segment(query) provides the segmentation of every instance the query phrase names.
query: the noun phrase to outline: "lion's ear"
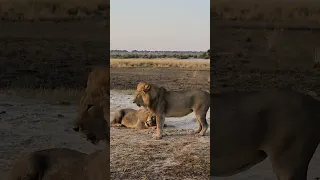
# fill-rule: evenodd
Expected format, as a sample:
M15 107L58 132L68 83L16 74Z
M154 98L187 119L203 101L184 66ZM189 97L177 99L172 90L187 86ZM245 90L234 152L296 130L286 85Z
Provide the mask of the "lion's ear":
M138 80L137 79L136 84L140 84L138 83L144 82L142 80Z
M146 92L150 90L150 85L148 84L147 83L144 87L144 91Z

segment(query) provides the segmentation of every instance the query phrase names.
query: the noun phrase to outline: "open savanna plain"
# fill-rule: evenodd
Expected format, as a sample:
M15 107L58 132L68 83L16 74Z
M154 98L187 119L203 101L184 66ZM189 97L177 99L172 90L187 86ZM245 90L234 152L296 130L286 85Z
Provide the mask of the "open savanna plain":
M152 129L146 130L137 130L111 127L111 144L110 148L111 158L111 179L153 179L157 180L168 179L209 179L210 167L210 142L209 129L206 136L200 137L196 137L191 134L198 126L193 113L189 115L179 118L166 118L166 123L170 126L163 131L167 135L161 140L154 140L151 135L156 131ZM209 90L210 86L208 81L209 73L209 60L199 59L190 59L186 60L172 59L141 59L111 59L110 70L111 99L110 106L112 118L115 111L124 108L128 108L139 109L133 102L134 94L138 80L142 80L150 83L154 83L164 87L168 90L178 90L201 89ZM210 123L210 108L207 114L207 122Z
M316 98L320 98L320 36L319 11L320 7L318 3L314 1L300 1L289 3L285 1L274 2L242 1L222 1L212 1L211 6L211 70L212 92L220 92L232 90L243 91L259 90L273 88L291 88L301 92L310 94ZM221 180L255 180L276 179L268 159L245 172L232 176L224 178L214 178ZM320 148L318 148L309 166L308 179L312 180L320 176Z
M102 60L107 61L109 44L109 29L107 22L109 5L103 1L99 2L63 1L51 1L47 0L41 1L6 1L0 0L0 7L0 98L0 179L6 179L9 171L15 159L26 153L49 148L69 148L88 153L93 152L104 147L103 144L95 146L77 134L72 129L72 121L75 117L78 102L83 93L89 71L95 65L103 64Z

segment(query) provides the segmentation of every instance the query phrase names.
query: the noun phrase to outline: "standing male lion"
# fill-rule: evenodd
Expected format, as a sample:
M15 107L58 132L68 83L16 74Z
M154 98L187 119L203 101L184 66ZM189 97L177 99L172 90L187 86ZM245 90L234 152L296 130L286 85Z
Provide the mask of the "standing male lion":
M162 139L162 130L164 126L165 117L182 117L194 112L199 126L198 130L194 132L202 137L208 129L208 124L206 120L206 115L208 110L210 106L210 94L207 92L199 90L181 91L168 91L162 87L158 87L157 85L144 82L139 82L137 86L136 93L133 103L136 103L138 107L143 106L147 108L152 112L156 114L156 120L157 128L156 133L153 137L156 139Z

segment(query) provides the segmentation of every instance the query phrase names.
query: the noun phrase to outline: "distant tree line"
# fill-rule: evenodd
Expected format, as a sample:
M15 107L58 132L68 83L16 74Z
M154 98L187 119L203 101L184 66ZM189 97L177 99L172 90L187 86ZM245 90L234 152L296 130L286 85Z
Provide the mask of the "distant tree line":
M111 50L111 53L110 51L111 58L119 59L138 58L154 59L157 58L168 58L187 59L191 58L202 59L209 59L210 57L210 50L204 51L142 51L134 50L130 52L131 51L123 50Z

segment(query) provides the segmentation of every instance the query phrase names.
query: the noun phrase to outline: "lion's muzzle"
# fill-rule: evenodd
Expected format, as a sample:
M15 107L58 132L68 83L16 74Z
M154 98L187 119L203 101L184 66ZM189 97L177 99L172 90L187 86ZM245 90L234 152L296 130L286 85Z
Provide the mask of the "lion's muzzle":
M134 99L133 102L134 103L139 107L141 107L142 106L140 102L138 101L136 100L138 99Z

